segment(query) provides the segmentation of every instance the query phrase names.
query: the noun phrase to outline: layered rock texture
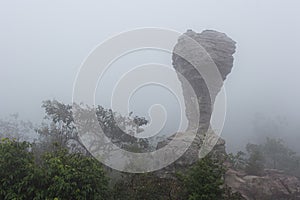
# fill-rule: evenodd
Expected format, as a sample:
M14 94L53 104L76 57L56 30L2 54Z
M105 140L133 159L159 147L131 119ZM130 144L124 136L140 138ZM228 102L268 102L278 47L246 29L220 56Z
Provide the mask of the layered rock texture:
M202 33L197 33L191 30L189 30L179 38L173 52L173 66L176 71L181 82L185 101L187 119L190 123L194 121L195 111L193 99L191 99L191 95L187 93L189 85L190 85L195 93L200 112L200 117L198 126L203 133L207 131L209 127L212 111L215 99L223 84L223 82L231 71L233 64L233 55L236 49L235 42L223 33L210 30L203 31ZM192 129L194 127L188 127Z
M166 176L175 172L178 168L183 169L193 164L199 160L199 157L203 156L213 148L216 156L225 157L225 142L216 135L210 128L210 123L214 102L217 95L223 85L223 82L231 71L233 64L233 55L235 51L235 42L223 33L215 31L209 30L199 33L189 30L181 36L174 48L173 55L173 66L177 73L182 86L183 94L185 101L185 112L189 123L187 131L180 137L176 138L182 142L190 142L185 136L192 132L196 132L196 136L191 145L181 158L171 165L164 169L162 174ZM169 139L163 142L159 143L158 148L162 147L175 138Z

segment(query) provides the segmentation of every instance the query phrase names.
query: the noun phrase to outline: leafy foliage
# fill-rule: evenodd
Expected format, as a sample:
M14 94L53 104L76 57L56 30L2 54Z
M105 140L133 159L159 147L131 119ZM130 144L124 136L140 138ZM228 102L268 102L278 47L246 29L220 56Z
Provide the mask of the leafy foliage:
M228 155L228 160L232 163L232 167L237 170L244 170L247 162L247 159L245 158L246 154L244 152L240 151L235 155L231 153L229 154Z
M295 152L294 152L286 146L284 144L283 140L279 139L269 138L267 138L266 142L262 147L262 151L263 151L266 162L265 163L266 168L270 168L287 171L286 172L291 174L300 176L300 159L296 154Z
M74 123L74 119L72 113L72 106L64 104L56 100L48 100L44 101L42 106L45 110L45 119L49 119L50 123L43 123L37 130L37 131L41 137L40 140L40 145L39 149L41 150L40 154L43 154L45 152L55 150L55 148L52 144L56 143L60 146L68 149L73 152L79 152L87 155L88 153L85 147L81 142L77 131Z
M94 159L90 157L84 156L80 154L72 154L68 153L66 149L60 149L52 153L48 153L45 155L43 167L44 171L46 174L46 185L48 186L47 191L47 197L54 198L56 197L60 199L98 199L100 200L108 198L108 180L105 176L104 172L99 162Z
M0 138L8 138L13 139L17 141L24 141L32 139L36 135L34 132L33 124L29 121L20 120L18 114L13 114L8 117L9 118L4 119L0 119L0 130L1 130L0 134Z
M113 199L118 200L133 200L137 199L150 200L187 200L185 199L194 200L243 200L244 198L238 192L232 192L231 188L224 184L224 179L225 169L221 163L213 159L209 156L201 160L196 164L190 168L189 168L177 173L178 176L170 178L171 177L165 178L159 177L157 173L135 174L124 174L121 180L114 185Z
M50 124L44 123L37 131L41 137L42 147L46 152L53 149L52 143L57 143L73 152L77 152L89 155L89 152L80 140L75 124L71 105L67 105L55 100L48 100L43 102L42 106L45 110L46 115L45 118L50 120ZM132 116L132 112L129 116L123 116L115 112L110 109L106 109L101 106L99 106L94 110L88 107L83 110L79 105L73 105L76 109L80 109L83 118L91 118L89 114L96 114L98 121L94 123L99 123L106 136L110 138L113 143L125 149L133 143L138 144L142 148L147 148L149 144L146 139L140 139L139 141L133 136L138 133L144 130L141 127L147 124L148 122L144 117ZM83 119L87 121L90 119Z
M183 185L180 181L171 179L160 178L156 175L152 173L148 173L146 174L126 174L125 177L114 186L113 199L118 200L133 200L137 199L150 200L163 200L174 199L181 200L186 199L182 195Z
M29 152L30 144L26 142L19 142L3 138L0 144L0 199L6 200L15 199L34 199L35 196L40 196L42 192L39 188L36 187L40 178L40 170L36 166L34 162L33 154Z
M183 178L183 180L188 197L189 200L205 200L222 199L224 191L221 186L224 184L223 175L225 173L225 169L217 162L212 159L206 157L202 159L193 167L188 172Z
M245 170L248 174L255 175L262 175L263 173L264 168L265 158L262 151L261 152L261 147L258 145L252 144L248 144L246 148L247 152L248 152L249 156Z
M269 169L274 169L281 170L288 174L300 176L300 157L294 152L289 148L285 146L283 140L279 139L271 138L267 138L264 144L247 144L246 149L247 153L239 152L235 155L231 154L229 156L229 160L233 165L234 168L237 169L245 170L247 174L257 175L261 175L264 173L264 169L268 168Z
M143 117L136 116L132 116L132 112L127 116L123 116L115 112L110 109L106 109L98 105L96 112L97 118L102 129L106 135L116 145L124 149L129 150L135 146L141 151L145 151L149 147L149 143L147 139L138 139L134 136L138 133L142 132L143 130L141 127L148 124L148 121Z
M1 140L0 153L0 199L6 200L17 199L57 199L108 199L108 181L101 166L97 161L90 157L84 156L80 154L70 154L67 150L58 147L56 151L47 153L43 157L42 164L38 165L35 163L33 154L31 151L31 144L24 142L21 143L7 139Z

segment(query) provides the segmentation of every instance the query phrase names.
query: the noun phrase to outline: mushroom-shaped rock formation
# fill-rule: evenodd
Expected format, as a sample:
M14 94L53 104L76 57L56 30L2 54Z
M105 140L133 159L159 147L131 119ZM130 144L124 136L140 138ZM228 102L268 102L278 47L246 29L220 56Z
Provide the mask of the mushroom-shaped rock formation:
M217 95L223 85L223 82L231 71L233 64L233 54L235 53L236 45L235 47L236 42L223 33L211 30L206 30L201 33L197 33L189 29L186 33L179 37L178 41L173 50L173 66L177 73L182 86L183 96L184 96L186 117L187 117L189 124L186 133L187 134L191 131L196 131L196 136L190 147L188 149L176 162L160 171L160 175L163 176L174 172L178 168L185 168L193 164L198 160L202 150L200 150L203 145L208 147L209 151L213 145L213 150L216 151L216 155L219 156L226 155L225 150L225 142L217 136L214 133L210 128L210 123L214 102ZM160 148L170 142L175 137L171 137L164 141L159 143L157 148ZM194 95L197 99L192 99L188 88L192 88ZM195 101L198 108L199 109L195 109ZM211 139L215 141L210 144ZM194 119L196 115L198 118ZM182 142L185 142L183 138ZM204 155L206 153L204 149Z

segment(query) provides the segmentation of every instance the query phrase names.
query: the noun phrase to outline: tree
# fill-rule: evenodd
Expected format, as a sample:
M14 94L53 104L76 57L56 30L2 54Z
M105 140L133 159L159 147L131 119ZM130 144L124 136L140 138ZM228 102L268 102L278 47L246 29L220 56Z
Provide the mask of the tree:
M7 138L3 138L0 143L0 199L6 200L17 199L39 199L38 197L42 196L43 193L42 188L39 188L39 183L43 182L41 170L37 166L34 161L33 154L29 151L31 147L30 143L26 142L18 142Z
M133 148L137 148L143 152L148 150L149 146L149 141L145 138L139 139L135 137L137 133L143 132L142 126L147 125L149 121L144 118L145 117L133 116L131 111L128 116L123 116L115 112L110 109L106 109L101 106L97 106L96 112L97 118L102 129L107 137L109 137L112 142L119 147L130 151Z
M115 200L133 200L137 199L148 200L170 200L174 199L179 200L183 200L186 198L182 194L182 190L183 186L181 182L177 180L165 178L158 177L155 173L147 173L143 174L123 174L124 176L122 180L118 181L114 187L113 198Z
M19 115L17 114L13 114L8 117L9 118L4 119L0 119L0 130L1 130L0 134L0 138L8 138L13 139L17 141L27 141L31 140L36 137L36 133L35 135L33 125L30 121L26 121L19 119Z
M85 147L81 142L75 125L73 116L72 111L72 106L64 104L56 100L48 100L43 102L42 106L45 110L45 119L47 119L51 122L47 123L43 123L37 130L40 136L40 151L41 149L40 155L44 152L50 151L55 149L52 144L55 143L62 147L70 149L73 152L79 152L87 155L88 153Z
M105 175L102 167L100 163L92 157L88 157L81 154L75 153L68 153L67 149L60 148L52 153L46 153L44 157L44 162L42 166L45 173L45 184L47 187L46 194L47 198L70 199L94 199L105 200L109 198L108 187L108 179Z
M228 158L229 162L231 162L233 168L237 170L244 170L246 166L247 162L246 155L244 152L240 151L235 155L231 153L229 155L228 153Z
M271 138L267 138L266 142L262 145L262 147L266 162L266 167L286 171L287 173L298 174L299 176L299 158L296 154L296 153L286 146L284 144L283 140L279 139Z
M186 175L179 174L179 179L183 182L185 190L185 194L186 198L183 199L196 200L244 200L241 194L237 192L232 192L231 188L224 184L224 177L226 169L223 165L222 161L217 160L209 155L204 158L200 160L191 168L186 172Z
M197 162L187 173L187 175L183 176L183 180L188 197L189 200L207 200L222 199L223 197L224 190L222 187L224 183L223 177L225 170L222 165L211 158L205 157Z
M41 163L37 164L35 161L34 155L32 152L32 145L27 142L19 142L7 139L2 139L0 145L0 199L7 200L15 199L18 200L24 200L31 199L35 200L70 199L78 200L89 199L95 199L104 200L109 199L108 179L105 175L101 164L96 160L91 157L88 157L81 154L70 153L65 149L57 146L55 151L49 152L42 156Z
M264 173L264 169L265 159L263 154L262 149L260 145L251 144L247 144L246 149L249 155L249 157L247 161L246 170L245 168L246 173L250 174L251 175L261 175Z
M261 175L264 173L264 169L268 168L271 169L283 170L285 173L293 175L300 176L300 157L296 153L286 146L284 144L283 140L279 139L271 138L267 138L264 144L252 144L250 143L246 145L247 154L238 151L237 155L230 154L229 159L232 163L234 168L244 170L249 174L256 175Z
M73 152L78 152L89 156L89 151L81 141L79 135L77 128L74 121L72 106L64 104L56 100L48 100L43 102L42 106L45 110L46 115L45 118L51 121L49 124L45 123L40 126L37 131L41 137L41 141L44 142L40 147L45 149L43 151L51 150L53 143L57 143L61 146L67 148ZM145 149L150 145L146 139L138 139L134 137L135 133L143 131L141 127L147 124L148 122L145 118L131 115L127 116L123 116L115 112L110 109L106 109L99 105L95 110L86 106L83 108L79 105L72 105L80 112L76 115L81 115L84 124L95 116L89 116L96 114L96 116L98 121L93 123L99 123L106 136L109 137L112 142L122 148L127 148L133 144L137 144L141 148ZM90 125L95 127L95 124ZM79 125L81 122L77 122ZM93 127L88 128L93 129Z

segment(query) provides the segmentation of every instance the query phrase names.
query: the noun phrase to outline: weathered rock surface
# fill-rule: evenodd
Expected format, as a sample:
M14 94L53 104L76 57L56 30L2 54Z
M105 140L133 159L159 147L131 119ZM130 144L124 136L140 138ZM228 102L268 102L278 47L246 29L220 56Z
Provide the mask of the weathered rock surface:
M296 177L285 174L283 172L276 170L265 170L265 175L261 176L251 176L244 173L240 171L232 170L234 169L229 169L226 173L225 180L226 184L231 187L235 191L240 193L248 200L300 200L300 180Z
M209 130L212 111L215 99L223 84L223 82L231 71L233 64L233 55L235 51L235 42L223 33L211 30L206 30L201 33L197 33L191 30L189 30L179 38L178 42L174 48L173 57L173 65L177 73L182 86L184 98L185 99L186 115L189 122L189 129L193 130L194 128L192 124L197 120L198 125L196 138L190 148L182 158L184 160L186 156L189 160L198 161L200 154L204 154L211 150L212 146L215 146L215 149L224 150L221 154L225 154L225 148L221 147L226 143L217 137L212 130ZM188 92L188 87L191 86L196 96L199 110L195 109L193 100ZM199 119L195 119L195 112L200 112ZM183 78L189 82L184 81Z
M156 172L157 175L162 178L174 178L175 173L179 171L185 172L183 171L187 170L201 158L198 157L202 154L205 154L209 152L215 157L221 160L225 160L227 156L225 149L225 140L216 135L215 135L213 131L209 130L206 134L205 139L207 144L203 144L204 138L204 136L199 134L199 136L195 138L194 143L193 141L191 145L188 149L181 157L172 164ZM177 137L176 139L172 138L168 138L166 141L158 143L158 149L165 145L172 140L180 140L181 143L187 143L189 142L184 135L182 137ZM208 138L212 138L212 140L216 140L217 138L217 143L213 142L213 146L210 146L209 141L211 140ZM180 135L188 134L188 132L183 133L180 133ZM173 150L172 148L171 151ZM210 150L213 149L212 151Z
M223 85L223 82L231 71L233 64L233 55L235 52L235 42L223 33L210 30L203 31L202 33L196 33L191 30L189 30L179 38L173 52L173 66L177 73L182 86L185 102L187 119L190 123L194 121L195 114L192 113L196 112L193 101L188 93L188 83L192 88L196 95L200 113L199 125L200 132L205 133L209 128L213 105L217 95ZM184 81L183 78L189 82Z
M210 30L203 31L202 33L197 33L191 30L189 30L181 36L174 48L173 55L173 66L177 73L182 86L183 94L185 100L186 114L189 123L187 131L187 135L191 131L196 132L196 136L193 142L189 148L180 159L160 172L164 175L171 174L179 168L184 169L198 161L200 156L205 154L213 148L217 156L222 156L226 155L225 150L225 141L218 137L210 128L210 123L214 101L223 84L223 82L231 71L233 64L233 55L235 51L235 42L223 33ZM167 140L158 144L159 149L175 138L168 138ZM194 96L191 97L190 89L194 90Z

